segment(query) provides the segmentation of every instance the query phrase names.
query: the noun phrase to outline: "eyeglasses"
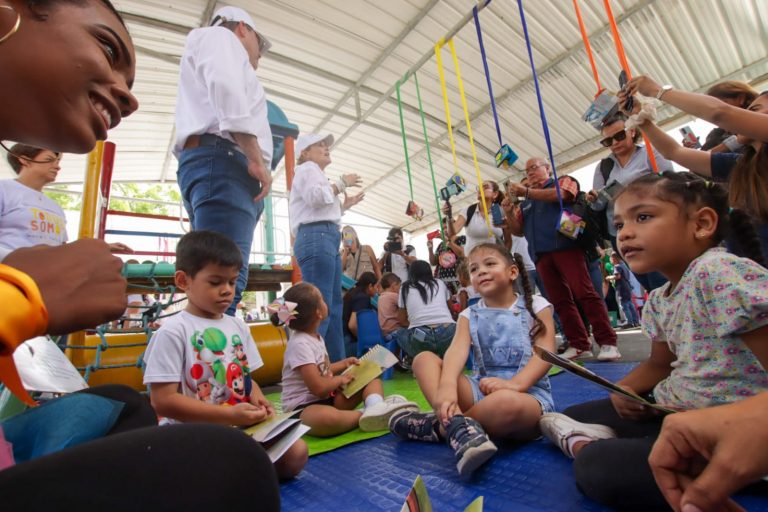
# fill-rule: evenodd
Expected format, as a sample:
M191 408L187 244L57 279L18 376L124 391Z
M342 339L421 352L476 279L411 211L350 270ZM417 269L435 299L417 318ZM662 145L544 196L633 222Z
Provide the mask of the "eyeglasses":
M626 129L618 132L612 136L607 137L601 140L600 144L605 147L611 147L614 141L620 142L626 139L627 135Z
M548 165L544 162L541 162L530 166L525 169L526 174L529 174L535 171L540 167Z

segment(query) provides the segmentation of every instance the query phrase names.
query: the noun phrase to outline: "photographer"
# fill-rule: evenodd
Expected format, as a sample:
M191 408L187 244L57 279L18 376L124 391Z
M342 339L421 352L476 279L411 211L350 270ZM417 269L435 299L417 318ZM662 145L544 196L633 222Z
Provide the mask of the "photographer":
M640 137L638 130L625 128L626 117L621 113L604 121L601 131L602 137L600 143L611 151L608 157L600 161L595 170L593 180L593 189L587 195L587 200L591 202L594 210L604 212L607 232L602 234L611 239L612 247L616 250L616 233L613 223L613 198L622 188L641 176L653 172L646 148L636 143ZM649 291L662 285L667 280L656 272L636 276L645 289ZM672 164L654 149L658 172L673 170Z
M404 283L408 278L408 270L411 264L417 260L414 247L407 244L403 250L403 233L401 228L391 228L388 234L387 241L384 245L384 253L379 261L382 273L390 272L395 273Z

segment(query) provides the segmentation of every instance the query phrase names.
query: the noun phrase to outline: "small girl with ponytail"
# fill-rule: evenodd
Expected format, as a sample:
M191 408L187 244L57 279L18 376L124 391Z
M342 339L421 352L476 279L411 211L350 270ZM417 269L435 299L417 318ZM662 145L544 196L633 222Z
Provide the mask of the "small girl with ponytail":
M357 358L350 357L334 363L330 362L323 338L318 332L319 325L328 315L328 308L319 289L311 284L301 282L284 292L282 304L271 306L275 311L270 318L274 325L286 324L290 330L290 336L286 347L282 372L282 407L284 412L301 409L300 420L310 428L309 435L321 437L334 436L351 430L359 426L362 431L386 430L391 414L404 409L418 409L417 405L398 395L391 395L384 399L381 379L374 379L361 390L347 399L341 391L341 386L350 383L353 377L340 373L358 362ZM362 401L364 405L363 410L355 410Z
M469 268L472 284L481 297L481 301L460 313L455 335L442 360L432 352L422 352L414 359L412 368L421 390L434 409L431 413L405 411L396 413L390 421L390 430L400 438L437 442L446 440L456 453L457 469L462 476L468 475L485 462L497 451L489 437L531 441L540 435L537 424L542 414L554 410L550 384L547 375L550 365L533 356L532 346L536 344L550 351L555 349L552 307L543 297L532 295L521 257L510 253L497 244L484 243L475 247L469 254ZM461 374L472 351L472 376ZM523 297L517 294L515 284L517 278L522 281Z
M624 188L615 199L614 217L619 251L634 273L661 272L669 282L650 293L641 320L643 331L651 340L651 355L617 384L666 408L681 412L731 403L768 391L768 275L755 229L744 211L729 209L728 194L722 187L686 171L644 175ZM666 507L664 498L655 483L647 460L664 418L657 410L613 393L610 398L572 406L560 414L546 414L539 423L545 436L573 459L577 485L589 496L607 506L625 509L630 502L634 510L658 510ZM746 258L732 255L719 245L729 234Z

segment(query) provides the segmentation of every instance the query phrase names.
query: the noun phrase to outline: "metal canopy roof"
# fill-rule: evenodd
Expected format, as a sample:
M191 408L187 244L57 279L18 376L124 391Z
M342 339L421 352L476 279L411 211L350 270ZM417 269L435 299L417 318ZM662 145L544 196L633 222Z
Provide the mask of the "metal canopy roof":
M427 59L418 71L438 189L454 172L436 63L432 53L435 42L472 11L472 0L234 0L228 4L246 8L274 44L257 71L269 96L301 130L331 132L336 136L329 176L355 171L364 177L366 197L354 210L391 225L414 231L435 223L435 202L412 78L402 88L415 197L428 215L419 223L404 214L409 197L394 84L414 63ZM761 0L611 0L633 74L644 73L687 90L701 90L723 79L764 81L768 73L768 2ZM228 3L198 0L115 0L115 5L124 16L137 48L137 74L134 89L141 109L110 133L118 148L114 176L115 181L144 182L174 181L177 162L171 154L178 64L188 30L208 23L214 9ZM596 92L571 0L527 0L524 5L559 172L571 171L602 155L597 132L579 119ZM510 0L494 0L480 15L503 138L524 159L547 154L517 4ZM498 146L474 23L470 20L456 35L456 46L483 178L502 181L520 174L496 169L492 159ZM580 4L603 84L615 89L619 65L601 0L581 0ZM443 54L460 166L471 185L456 205L471 203L477 183L452 60L447 46ZM84 156L66 156L58 183L82 182ZM285 178L282 165L275 174L274 194L285 194ZM663 123L681 114L667 106L659 112Z

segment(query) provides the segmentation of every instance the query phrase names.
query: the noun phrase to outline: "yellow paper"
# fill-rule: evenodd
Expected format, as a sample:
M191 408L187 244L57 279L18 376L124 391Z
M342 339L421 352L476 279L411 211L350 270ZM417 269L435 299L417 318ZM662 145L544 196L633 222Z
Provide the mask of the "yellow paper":
M351 366L341 374L344 375L352 375L355 379L341 388L345 397L349 398L362 389L373 380L382 374L383 370L381 366L372 360L361 359L357 365Z

